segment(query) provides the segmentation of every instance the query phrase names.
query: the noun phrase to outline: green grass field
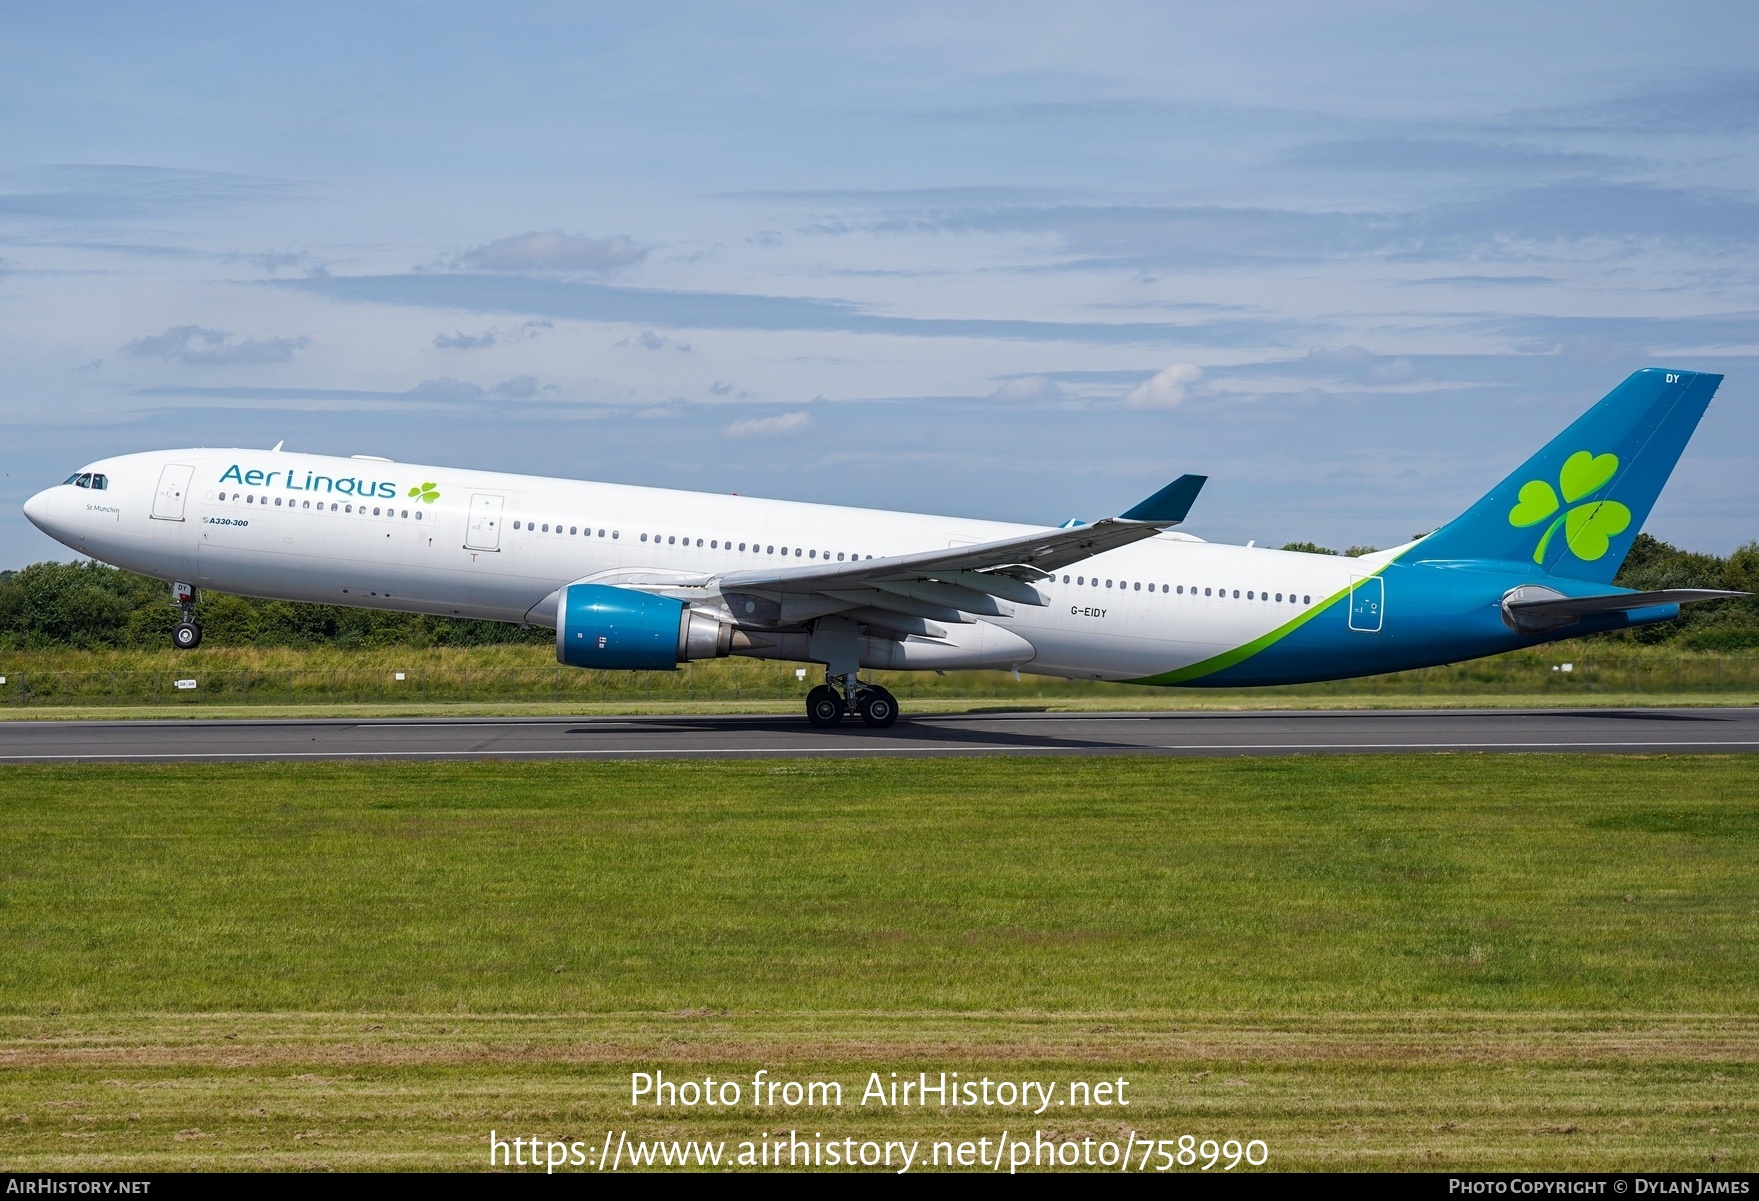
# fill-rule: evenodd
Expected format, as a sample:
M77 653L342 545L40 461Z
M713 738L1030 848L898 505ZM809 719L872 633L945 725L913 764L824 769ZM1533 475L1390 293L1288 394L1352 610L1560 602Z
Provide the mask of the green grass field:
M549 707L560 712L798 711L821 669L794 664L732 659L688 663L676 671L596 672L560 667L545 644L466 648L206 648L195 651L44 650L0 652L0 718L163 717L232 713L481 713ZM1275 688L1229 689L1164 688L993 672L875 672L869 677L893 690L908 712L944 711L996 703L1064 708L1292 707L1450 705L1752 704L1759 699L1759 652L1721 653L1611 643L1566 642L1492 658L1372 677Z
M740 1138L792 1126L861 1137L975 1137L1022 1131L1265 1139L1275 1166L1753 1169L1759 1156L1759 773L1752 758L1443 757L1158 759L7 768L0 838L0 1166L16 1169L214 1166L485 1167L488 1129L597 1143L610 1128L651 1136ZM1076 1113L865 1112L852 1103L869 1071L945 1070L1021 1078L1131 1078L1136 1108ZM631 1113L629 1071L788 1073L843 1080L852 1105L830 1113Z

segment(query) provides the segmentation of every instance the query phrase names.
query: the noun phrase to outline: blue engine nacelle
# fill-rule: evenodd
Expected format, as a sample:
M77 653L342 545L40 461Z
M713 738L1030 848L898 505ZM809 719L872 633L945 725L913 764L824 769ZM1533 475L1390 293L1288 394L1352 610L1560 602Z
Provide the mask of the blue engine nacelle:
M733 627L706 613L691 610L683 601L626 588L592 583L574 583L563 589L557 608L557 658L562 664L582 668L614 670L671 670L684 661L725 656L731 651Z

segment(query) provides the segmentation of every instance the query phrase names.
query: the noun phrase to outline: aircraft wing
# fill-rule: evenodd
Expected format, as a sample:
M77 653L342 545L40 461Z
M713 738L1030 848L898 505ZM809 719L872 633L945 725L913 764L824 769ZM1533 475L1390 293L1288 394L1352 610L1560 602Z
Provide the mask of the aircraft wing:
M1121 516L1071 528L1044 529L1002 540L878 558L729 572L713 580L735 614L756 622L791 623L837 614L863 621L883 636L946 636L938 622L969 624L978 616L1010 616L1009 603L1042 606L1048 601L1031 583L1074 563L1154 536L1182 522L1205 478L1186 475Z
M941 580L951 576L984 575L1002 580L990 594L1042 605L1042 599L1023 600L1027 591L1018 584L1045 576L1075 562L1149 538L1183 521L1207 477L1186 474L1121 516L1086 525L1047 529L1003 540L844 563L771 568L725 573L718 580L724 590L814 591L918 580Z
M791 591L854 586L873 582L936 578L946 574L999 572L1019 581L1040 578L1064 566L1154 536L1173 523L1129 521L1117 517L1070 529L1049 529L999 541L833 564L828 563L730 572L719 577L723 587L737 589L764 588Z

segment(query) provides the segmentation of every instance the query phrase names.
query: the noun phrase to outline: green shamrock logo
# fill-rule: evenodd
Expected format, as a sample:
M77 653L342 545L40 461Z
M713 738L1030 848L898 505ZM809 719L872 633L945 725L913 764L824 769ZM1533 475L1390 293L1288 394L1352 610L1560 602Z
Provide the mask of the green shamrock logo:
M1555 516L1539 540L1533 556L1535 564L1542 564L1550 541L1561 525L1565 530L1567 548L1580 559L1593 561L1607 554L1611 538L1627 529L1632 516L1628 508L1617 501L1588 499L1613 479L1620 465L1617 456L1609 453L1595 455L1584 449L1571 455L1561 467L1559 483L1563 501L1545 480L1531 480L1523 484L1508 519L1515 528L1528 528Z
M425 482L415 487L411 488L408 493L409 498L418 498L422 503L432 504L440 498L440 494L437 490L437 484L433 482Z

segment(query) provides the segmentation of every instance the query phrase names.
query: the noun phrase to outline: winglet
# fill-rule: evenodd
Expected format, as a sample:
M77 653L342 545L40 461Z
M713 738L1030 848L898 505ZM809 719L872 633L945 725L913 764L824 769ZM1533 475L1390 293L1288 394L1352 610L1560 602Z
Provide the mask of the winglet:
M1186 474L1120 515L1124 520L1149 521L1165 524L1177 524L1184 520L1204 484L1208 476Z

